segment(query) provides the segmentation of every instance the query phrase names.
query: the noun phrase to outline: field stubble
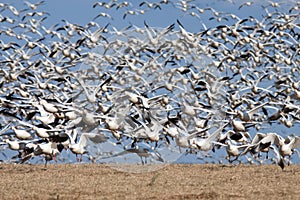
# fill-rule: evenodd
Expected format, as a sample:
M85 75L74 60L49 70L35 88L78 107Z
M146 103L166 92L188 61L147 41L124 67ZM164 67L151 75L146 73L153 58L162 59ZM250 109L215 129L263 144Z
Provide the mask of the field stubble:
M0 187L1 199L263 199L267 198L278 199L300 199L300 165L294 165L287 167L283 172L277 165L218 165L206 164L202 165L196 164L176 164L168 165L156 171L140 173L131 173L119 171L103 164L58 164L48 165L46 169L43 165L16 165L0 164L0 171L1 176L0 183ZM144 166L139 165L134 167L140 168Z

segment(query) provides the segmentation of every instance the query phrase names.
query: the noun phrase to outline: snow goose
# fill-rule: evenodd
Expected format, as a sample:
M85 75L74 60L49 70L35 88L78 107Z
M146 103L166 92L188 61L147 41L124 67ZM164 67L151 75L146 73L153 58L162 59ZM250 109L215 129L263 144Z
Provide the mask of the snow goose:
M31 158L35 156L44 155L48 154L54 156L58 154L62 149L62 145L50 142L48 139L34 139L32 140L28 141L22 140L24 141L19 141L20 148L19 150L20 152L18 157L20 158L20 163L24 163L25 162ZM52 151L48 149L52 148Z
M19 123L25 126L28 126L29 127L36 132L36 135L41 138L48 138L50 134L56 132L60 132L64 130L62 129L56 129L52 128L48 129L39 127L26 122L20 121L19 119Z
M38 144L34 152L34 155L39 155L43 154L52 156L53 160L56 160L56 155L58 154L62 151L63 147L63 146L55 142L50 142L50 141L45 143L39 144Z
M150 124L145 124L145 123L141 121L142 122L138 122L142 125L138 127L138 128L133 131L134 132L131 136L134 138L141 139L149 139L149 140L154 142L158 142L160 138L160 131L163 130L163 126L158 123Z
M50 113L57 113L59 110L54 104L50 103L43 99L40 99L40 105L42 105L45 111L49 112Z
M139 143L141 144L138 144L133 147L129 148L125 148L125 150L119 153L112 155L113 156L103 157L102 159L115 157L124 155L134 153L138 155L141 159L142 166L143 165L147 163L147 158L151 157L151 158L155 159L155 160L160 162L164 162L164 161L159 152L154 149L154 148L149 145L144 143ZM144 160L142 159L145 158Z
M266 103L263 103L251 109L252 110L241 112L243 111L238 111L238 116L242 121L246 121L247 122L253 119L253 115L257 112L258 112L258 110L267 104L268 104L268 102L264 102Z
M241 153L240 150L242 150L248 147L249 145L250 144L241 145L237 145L233 144L229 139L225 141L225 143L214 142L215 145L219 145L224 146L226 147L226 151L228 155L226 158L230 163L231 163L237 159L235 159L231 160L231 157L235 157L237 158L240 154Z
M285 163L283 158L278 151L277 148L272 145L271 144L270 149L272 149L274 151L276 158L276 164L278 164L281 168L283 170L285 166Z
M27 6L33 10L36 10L38 6L43 4L45 1L41 0L43 1L40 1L34 4L27 1L24 1L24 2Z
M267 157L266 157L268 160L268 154L271 145L278 145L279 143L280 137L278 134L274 133L266 133L268 134L261 133L257 133L253 139L251 143L240 155L244 155L248 152L249 152L253 155L254 155L261 152L265 152L267 153Z
M27 142L28 144L28 140L20 141L21 140L16 140L4 139L3 142L3 144L8 144L8 147L12 150L21 150L25 148L26 144Z
M19 129L18 129L14 126L11 127L11 128L14 132L17 138L23 140L28 140L32 139L32 137L31 132L30 134L27 130Z
M279 152L282 157L285 158L287 155L289 158L291 157L293 153L297 152L299 156L299 152L295 149L297 148L300 148L300 137L298 136L293 136L291 137L287 137L285 140L281 139L279 141L279 145L278 143L279 148ZM290 159L288 163L289 165L290 163Z
M227 122L226 124L222 126L214 132L208 136L209 137L203 139L203 138L198 139L194 141L193 141L195 145L196 145L199 150L208 152L209 150L213 150L214 145L213 140L214 140L219 137L222 131L228 124Z
M246 129L242 121L234 120L232 120L232 125L233 129L237 132L245 132L246 130Z
M76 160L79 162L83 161L82 160L82 156L83 154L87 153L86 148L87 144L88 145L87 141L89 140L94 143L102 143L107 141L109 139L104 134L86 133L82 133L78 143L73 143L76 142L72 139L73 140L69 147L72 153L76 154ZM76 138L77 136L77 134L76 134L72 137ZM81 156L80 158L78 158L77 154L78 156L79 153Z
M36 145L31 146L29 149L33 149L33 151L28 149L24 156L22 156L21 161L21 163L23 163L33 157L36 156L44 155L45 157L45 168L46 166L48 161L52 160L56 161L56 156L61 153L61 152L64 148L64 146L62 144L54 142L46 141L45 143L41 143Z
M239 132L236 132L232 130L230 130L225 133L226 134L221 134L217 141L217 142L225 144L226 140L228 140L228 139L232 141L240 143L247 144L249 139L251 140L251 137L249 133L247 132L243 133Z
M196 116L198 113L195 111L199 110L206 113L214 114L214 111L212 110L208 110L210 109L203 108L199 106L192 106L187 103L188 102L183 101L182 104L183 105L179 105L182 107L182 112L187 115L192 116Z

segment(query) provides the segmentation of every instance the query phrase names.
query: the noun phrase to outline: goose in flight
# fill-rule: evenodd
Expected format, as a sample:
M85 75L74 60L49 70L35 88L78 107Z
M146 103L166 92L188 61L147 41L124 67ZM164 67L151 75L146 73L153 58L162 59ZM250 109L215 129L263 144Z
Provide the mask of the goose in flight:
M18 139L23 140L29 140L33 139L33 135L31 133L24 129L20 129L14 126L11 126L11 128L13 131L13 132ZM10 133L3 133L5 134L1 134L3 135L6 134L4 135L12 134Z
M279 148L279 152L282 157L285 158L287 155L290 159L293 153L297 152L299 156L299 151L298 153L297 148L300 148L300 137L298 136L293 136L291 137L287 137L284 141L283 138L279 140L279 145L278 143ZM290 160L289 158L288 165L290 164Z
M226 134L221 134L217 141L217 142L225 144L226 140L230 140L235 142L236 143L241 143L245 144L249 143L249 138L252 141L251 135L247 132L244 133L240 132L236 132L232 130L230 130L225 133Z
M61 153L61 152L64 148L64 146L62 144L54 142L52 142L48 141L50 142L39 144L38 144L33 153L34 153L35 156L40 155L45 155L45 162L46 160L45 166L46 166L48 161L51 160L57 161L56 160L56 156Z
M137 144L133 147L129 148L125 148L122 152L114 154L114 155L106 157L102 157L102 159L110 158L124 155L134 153L138 155L141 159L141 161L142 165L147 164L147 158L151 157L152 158L157 161L162 162L164 162L164 160L159 152L149 145L148 144L140 143L141 144ZM144 161L143 159L144 157Z
M197 140L197 136L200 136L204 134L208 129L209 128L204 129L200 131L198 131L194 133L189 134L187 130L185 129L180 129L179 127L175 127L177 128L173 131L177 131L174 133L176 133L174 137L175 137L176 144L179 148L179 152L182 153L181 148L197 148L197 146L195 146L195 141ZM172 129L167 131L172 131Z
M268 134L261 133L257 133L253 139L251 143L240 155L244 155L248 153L249 152L253 155L254 155L261 152L265 152L267 153L267 157L266 157L268 160L268 154L271 145L278 145L281 137L278 134L274 133L266 133Z
M238 111L238 116L242 121L247 122L252 120L253 119L253 115L257 112L258 112L258 110L270 102L266 102L264 103L263 103L255 107L248 111Z
M60 143L53 142L47 139L41 139L43 140L38 140L35 142L28 143L21 154L21 159L20 163L24 163L25 162L31 158L37 156L44 155L45 157L45 166L46 166L48 161L52 160L56 161L56 156L61 153L64 148L64 146Z
M242 121L236 120L232 120L232 126L234 130L234 131L239 132L245 132L246 130L246 129Z
M83 161L82 160L82 155L86 153L87 153L86 148L86 147L88 144L88 140L96 144L103 143L110 139L103 134L89 133L82 133L78 142L79 143L75 143L75 139L73 138L77 138L77 133L75 133L71 139L71 143L72 142L69 147L72 153L76 154L76 160L79 162ZM81 155L79 159L78 157L78 153L79 154Z
M222 126L214 132L208 136L209 137L203 139L203 138L198 139L194 141L193 141L195 145L196 145L199 150L208 152L209 150L213 150L214 144L214 142L213 141L217 139L215 138L218 138L223 130L228 124L227 122L226 124Z
M280 166L282 170L284 170L285 164L283 157L281 156L277 149L277 148L272 145L269 147L275 154L276 158L276 164Z
M12 150L21 151L19 150L23 150L27 147L32 145L30 144L36 144L44 142L45 140L38 139L30 140L17 140L3 139L1 143L2 145L7 144L8 144L8 147Z
M240 154L241 153L240 150L242 150L248 147L250 145L248 144L240 145L236 145L232 143L230 139L228 139L224 142L226 143L214 142L215 145L225 146L226 147L226 151L228 156L225 158L231 163L237 159L235 159L231 160L231 157L235 157L237 158Z
M62 129L55 129L50 127L49 129L39 127L26 122L24 122L20 120L18 120L19 123L25 126L27 126L31 128L31 129L35 131L36 135L41 138L49 138L50 135L55 132L60 132L64 130Z
M33 10L36 10L38 6L42 5L45 1L43 0L34 4L27 1L24 1L24 2L27 6Z
M239 11L242 7L246 6L250 6L254 4L254 2L252 1L248 1L243 3L239 6L238 10L239 8Z

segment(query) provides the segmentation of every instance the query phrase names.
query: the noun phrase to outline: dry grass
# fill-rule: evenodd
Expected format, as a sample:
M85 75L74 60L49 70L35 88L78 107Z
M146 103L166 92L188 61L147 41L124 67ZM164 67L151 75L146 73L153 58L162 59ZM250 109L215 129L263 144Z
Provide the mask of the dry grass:
M97 164L73 164L49 165L45 169L43 165L12 165L0 164L0 187L1 199L284 199L300 199L300 165L288 166L284 172L277 165L263 165L259 166L251 165L191 165L183 164L169 165L157 171L141 173L130 173L118 171L105 165Z

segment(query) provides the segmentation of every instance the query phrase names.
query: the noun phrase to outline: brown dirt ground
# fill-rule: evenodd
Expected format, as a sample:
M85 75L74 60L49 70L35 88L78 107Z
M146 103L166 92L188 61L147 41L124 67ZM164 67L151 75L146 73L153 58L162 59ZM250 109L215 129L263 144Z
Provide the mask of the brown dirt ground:
M194 165L180 164L168 165L156 171L140 173L129 173L116 170L103 164L76 164L48 165L46 169L43 165L16 165L0 164L0 199L284 199L300 199L300 165L295 165L289 166L283 171L276 165L214 165L208 164L202 165L192 164Z

